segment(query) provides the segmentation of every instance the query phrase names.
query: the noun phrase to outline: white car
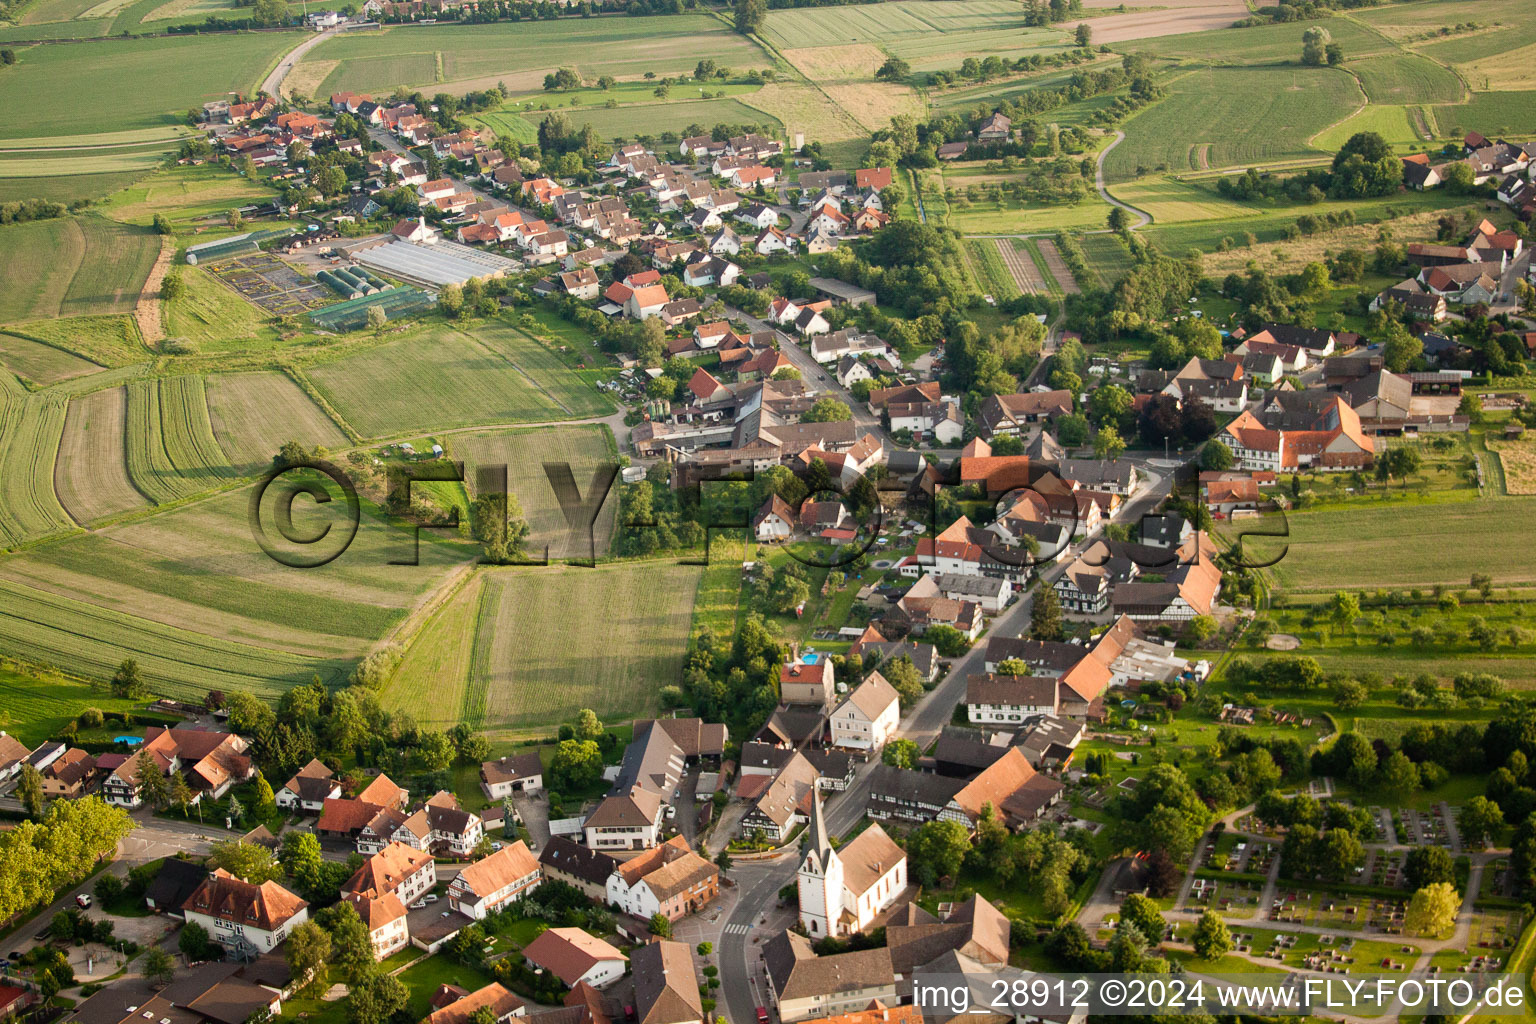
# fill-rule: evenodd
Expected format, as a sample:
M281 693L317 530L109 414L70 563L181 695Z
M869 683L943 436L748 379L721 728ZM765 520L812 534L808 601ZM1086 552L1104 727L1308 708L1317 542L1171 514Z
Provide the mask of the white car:
M430 893L422 897L422 902L428 904L436 902L439 900L438 895Z
M426 904L425 900L419 900L409 905L411 909L417 909L417 910L425 908L427 904Z

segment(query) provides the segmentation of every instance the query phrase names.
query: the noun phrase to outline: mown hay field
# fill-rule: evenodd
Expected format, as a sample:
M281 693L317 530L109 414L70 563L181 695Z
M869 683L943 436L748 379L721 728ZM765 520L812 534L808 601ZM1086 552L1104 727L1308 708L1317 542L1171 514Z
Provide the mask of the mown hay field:
M399 85L418 85L484 79L495 85L496 76L573 66L584 76L637 77L648 71L661 76L692 70L701 58L710 58L725 66L749 67L767 64L767 57L755 44L728 29L725 23L702 14L659 17L606 18L577 21L504 23L481 25L389 28L379 32L347 34L318 45L299 66L315 61L339 61L335 69L325 77L317 94L343 90L386 90ZM537 89L537 80L523 84Z
M132 310L159 249L158 238L145 229L118 223L95 215L44 220L6 226L0 253L0 323L124 312Z
M1536 43L1536 20L1531 19L1529 6L1518 8L1518 13L1496 15L1480 4L1463 10L1468 17L1455 19L1454 24L1464 20L1475 21L1488 28L1477 32L1457 34L1448 39L1416 45L1416 49L1431 59L1445 63L1460 65L1470 64L1500 54L1524 48Z
M387 437L457 427L573 418L521 371L492 336L482 340L447 325L434 325L407 338L305 369L306 375L343 418L365 437Z
M543 343L503 319L493 319L478 325L475 332L478 339L493 346L522 371L538 383L571 417L582 418L607 415L615 411L615 407L611 400L565 363Z
M798 8L770 11L764 31L765 39L781 49L841 46L851 44L874 44L923 66L957 65L965 56L1011 53L1015 50L1060 45L1067 34L1058 28L1026 28L1021 6L1001 0L960 0L938 5L917 0L896 0L890 3L824 8Z
M782 124L787 135L803 134L807 140L821 141L827 158L840 166L850 166L851 162L861 157L867 147L868 133L845 109L831 102L813 86L799 81L783 81L770 84L742 99L744 103L767 114Z
M584 500L592 501L592 481L594 469L617 464L615 447L610 430L606 425L576 425L456 435L449 439L450 454L465 463L465 485L471 496L477 496L477 472L483 468L506 466L509 492L517 497L530 530L526 548L530 558L579 558L600 557L607 553L613 532L618 504L618 478L597 512L589 544L586 536L578 535L574 540L543 465L566 463Z
M462 587L432 614L409 647L398 669L381 694L381 700L388 709L408 711L422 728L444 730L468 718L467 701L486 574L477 572L472 574Z
M117 314L103 316L71 317L42 321L33 321L22 325L3 328L7 334L76 356L98 367L119 367L143 362L148 356L132 316ZM67 379L76 375L70 374L56 379Z
M27 394L10 375L0 375L0 482L0 547L12 547L33 539L67 530L72 526L54 492L53 468L66 417L66 397L52 392Z
M645 561L588 568L509 569L487 571L471 674L463 703L464 720L489 733L535 728L570 719L580 708L591 707L602 717L621 720L655 712L661 687L678 683L702 567Z
M229 482L238 475L230 465L213 434L202 376L188 375L168 378L137 380L128 384L126 462L135 488L156 504L168 504Z
M5 369L35 386L44 387L58 382L94 372L102 367L75 354L30 338L0 331L0 363Z
M1524 91L1536 89L1536 43L1515 49L1501 52L1460 65L1460 69L1475 88L1483 90Z
M1497 441L1489 440L1486 445L1490 451L1496 453L1502 468L1506 491L1512 495L1536 495L1536 442L1522 440L1518 441Z
M73 520L87 526L112 516L147 507L149 501L134 486L128 472L125 445L128 403L126 386L106 389L73 399L70 403L54 469L54 483L59 500Z
M321 408L288 376L274 370L243 373L211 375L207 380L206 391L211 427L228 461L246 472L269 464L287 440L297 440L307 448L321 446L331 449L346 446L347 438Z
M1359 87L1350 76L1334 68L1213 68L1182 77L1168 86L1168 96L1125 122L1126 140L1109 152L1104 163L1107 181L1126 181L1139 167L1177 172L1202 169L1195 159L1205 145L1210 168L1240 167L1317 156L1306 141L1365 102Z
M1536 552L1522 540L1521 527L1536 514L1536 497L1497 497L1432 503L1347 504L1288 515L1289 540L1253 538L1247 544L1255 559L1272 557L1288 544L1288 550L1273 572L1287 591L1331 591L1341 587L1356 588L1429 586L1438 583L1464 585L1473 573L1490 573L1500 586L1536 583ZM1484 544L1446 543L1446 537L1483 537Z
M1295 64L1300 58L1301 36L1298 23L1278 23L1254 28L1225 28L1202 32L1145 39L1136 44L1135 49L1156 55L1210 60L1230 64L1286 63ZM1353 60L1373 54L1394 51L1394 45L1373 27L1342 17L1329 20L1326 26L1333 40L1341 44L1347 57ZM1398 9L1413 5L1393 5L1387 17L1395 17ZM1250 98L1260 98L1262 93L1252 93Z
M1465 96L1465 87L1456 75L1441 65L1417 54L1397 53L1349 61L1344 67L1359 78L1366 95L1373 104L1456 103Z
M1481 0L1472 8L1460 0L1429 0L1425 2L1397 4L1390 7L1366 8L1350 12L1349 19L1360 22L1394 40L1415 42L1438 41L1437 30L1472 21L1489 27L1480 31L1489 32L1495 23L1507 23L1517 20L1530 10L1525 0Z
M187 109L231 91L251 92L275 57L300 39L296 33L269 32L155 37L131 41L94 41L65 45L36 46L17 51L17 62L0 77L0 108L8 111L0 126L0 139L120 131L176 124Z

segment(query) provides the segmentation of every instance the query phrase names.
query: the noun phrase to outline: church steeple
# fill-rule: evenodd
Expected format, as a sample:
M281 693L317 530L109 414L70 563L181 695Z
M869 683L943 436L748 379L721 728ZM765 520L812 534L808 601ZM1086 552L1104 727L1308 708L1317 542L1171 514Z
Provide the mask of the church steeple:
M841 861L831 844L824 817L820 788L813 788L809 838L799 869L798 885L801 920L812 939L836 934L837 924L843 905L843 869Z

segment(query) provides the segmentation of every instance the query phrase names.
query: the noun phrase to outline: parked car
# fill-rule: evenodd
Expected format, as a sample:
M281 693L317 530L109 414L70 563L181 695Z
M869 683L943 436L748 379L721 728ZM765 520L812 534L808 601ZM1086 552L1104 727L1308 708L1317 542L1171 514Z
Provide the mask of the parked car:
M423 900L419 900L409 905L411 909L424 909L428 904Z
M433 903L438 901L439 899L438 895L430 893L422 897L422 902L427 903Z
M758 1006L756 1009L756 1015L758 1024L768 1024L769 1020L769 1016L766 1008L762 1006Z
M93 902L93 897L89 894L83 893L75 896L75 901L81 909L87 909L91 907Z

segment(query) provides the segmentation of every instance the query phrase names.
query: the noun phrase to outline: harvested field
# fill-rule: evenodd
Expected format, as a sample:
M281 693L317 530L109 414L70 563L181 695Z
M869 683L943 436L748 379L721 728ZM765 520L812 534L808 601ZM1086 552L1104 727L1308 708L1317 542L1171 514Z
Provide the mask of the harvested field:
M162 239L161 250L146 280L134 310L134 317L144 342L153 345L166 338L163 323L160 291L165 276L172 264L175 254L175 244L169 236Z
M225 458L212 432L202 376L189 375L178 377L138 380L128 384L127 437L127 469L137 489L156 504L167 504L226 483L237 475Z
M487 571L471 678L465 690L460 719L483 731L529 729L568 719L583 707L593 708L602 717L621 720L655 712L660 687L678 682L701 567L651 562L584 568L515 569ZM591 623L603 623L600 636L589 629Z
M1502 467L1506 491L1512 495L1536 495L1536 442L1526 441L1500 441L1488 440L1487 448L1496 454Z
M1464 64L1459 67L1477 89L1488 91L1523 91L1536 90L1536 43L1499 53Z
M286 440L298 440L307 447L318 445L333 449L347 445L347 438L318 405L290 378L282 373L264 371L210 376L206 387L210 420L214 435L230 463L246 473L269 464Z
M1202 260L1206 273L1217 280L1230 273L1242 273L1250 261L1267 271L1278 272L1283 267L1295 268L1313 260L1322 260L1326 252L1337 252L1346 248L1369 250L1374 244L1381 226L1370 224L1359 224L1330 232L1286 241L1257 244L1251 248L1238 246L1226 252L1205 251ZM1408 239L1432 236L1441 211L1424 211L1392 220L1391 227L1394 237Z
M0 332L0 365L13 374L35 386L42 387L98 371L100 366L75 354L31 338Z
M996 245L1004 266L1008 270L1020 292L1024 294L1048 294L1050 289L1036 264L1027 251L1020 248L1022 243L1011 239L996 239Z
M782 55L808 78L822 82L839 79L851 79L873 81L875 72L887 59L886 53L877 46L867 43L856 43L845 45L816 46L784 50Z
M611 432L606 425L577 425L457 435L450 439L451 455L464 461L466 486L474 497L477 471L482 467L507 466L509 492L517 496L530 529L526 548L531 558L547 556L554 559L600 557L608 551L618 507L617 477L598 513L592 529L592 546L586 545L584 536L571 540L571 532L543 467L545 463L567 463L582 497L591 501L593 471L601 466L614 466L617 460Z
M806 140L821 140L830 160L856 159L867 142L868 133L847 111L829 102L825 96L812 86L801 82L774 82L743 98L744 103L769 115L783 124L786 135L804 134Z
M95 216L81 216L9 225L4 230L4 246L0 246L0 323L131 311L159 248L159 241L146 230L120 224Z
M436 325L411 337L306 369L306 374L334 408L365 437L387 437L455 427L568 418L564 410L501 352L468 334L445 325Z
M833 102L851 114L858 122L871 131L888 129L894 117L905 115L920 118L925 115L926 109L916 93L909 86L871 81L858 83L839 82L822 84L821 88Z
M5 482L0 494L0 546L11 547L22 542L69 529L71 524L58 501L53 487L53 469L66 415L66 396L53 393L26 394L12 378L0 374L0 479Z
M76 398L70 402L54 471L54 483L61 505L77 523L88 526L115 515L147 507L148 501L134 486L128 474L124 447L126 432L127 390L123 387L115 387Z
M1081 289L1062 259L1061 255L1054 241L1049 239L1036 239L1035 244L1058 288L1063 294L1079 294Z

